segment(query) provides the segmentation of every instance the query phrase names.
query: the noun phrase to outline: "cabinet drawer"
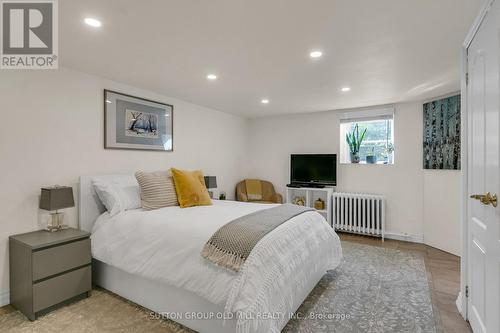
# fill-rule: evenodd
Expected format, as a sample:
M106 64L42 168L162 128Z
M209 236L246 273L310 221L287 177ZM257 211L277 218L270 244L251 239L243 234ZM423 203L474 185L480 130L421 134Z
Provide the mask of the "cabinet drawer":
M64 301L70 298L84 293L91 290L91 266L87 266L77 270L37 283L33 285L33 312L37 312L46 308Z
M34 252L32 256L33 268L33 281L38 280L53 275L81 266L91 263L90 239L84 239L79 241L69 243Z

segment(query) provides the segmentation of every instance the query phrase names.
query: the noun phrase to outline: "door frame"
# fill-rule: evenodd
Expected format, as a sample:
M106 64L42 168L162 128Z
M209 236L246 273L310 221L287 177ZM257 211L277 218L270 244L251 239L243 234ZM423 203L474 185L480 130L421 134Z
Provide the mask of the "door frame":
M461 118L461 133L462 185L461 217L462 231L461 271L460 276L460 291L456 301L457 308L466 321L468 318L468 299L466 296L466 288L469 284L468 265L468 234L469 230L468 225L468 206L469 202L468 193L468 153L471 148L471 142L468 133L470 133L470 113L468 109L468 91L467 87L468 73L468 49L473 41L487 14L496 0L485 0L480 12L473 24L462 45L461 88L461 106L462 111Z

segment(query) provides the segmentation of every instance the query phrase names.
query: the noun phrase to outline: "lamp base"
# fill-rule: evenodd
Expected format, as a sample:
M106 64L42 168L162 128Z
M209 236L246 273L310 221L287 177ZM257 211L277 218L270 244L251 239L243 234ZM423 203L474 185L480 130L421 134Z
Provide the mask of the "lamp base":
M51 213L51 220L48 224L45 230L49 232L56 232L61 230L68 229L68 225L63 224L63 214L58 212L54 212L56 213Z
M45 231L50 232L55 232L67 229L70 227L67 225L62 225L57 227L48 226L44 229Z

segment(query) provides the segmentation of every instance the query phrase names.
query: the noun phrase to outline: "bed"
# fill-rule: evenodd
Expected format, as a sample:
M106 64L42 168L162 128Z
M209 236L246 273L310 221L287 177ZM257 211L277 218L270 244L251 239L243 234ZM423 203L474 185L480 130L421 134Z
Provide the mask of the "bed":
M79 214L80 228L92 233L93 283L157 313L196 331L212 333L259 332L279 332L326 272L339 264L342 255L339 238L319 213L306 212L289 220L264 237L254 249L245 264L238 273L209 262L200 255L203 245L219 227L240 216L271 207L267 205L215 200L212 206L186 208L168 207L153 211L132 210L110 217L93 189L91 176L80 177L79 193L80 197ZM278 242L281 248L272 253L270 249Z

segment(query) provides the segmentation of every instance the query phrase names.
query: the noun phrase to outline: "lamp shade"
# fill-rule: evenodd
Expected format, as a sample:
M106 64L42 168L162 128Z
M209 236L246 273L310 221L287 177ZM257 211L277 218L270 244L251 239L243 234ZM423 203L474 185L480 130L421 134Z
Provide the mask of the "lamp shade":
M39 208L50 211L61 209L65 208L74 207L74 202L73 191L72 187L62 186L54 186L54 187L41 188L41 193L40 204Z
M216 176L206 176L204 177L206 188L209 189L217 188Z

